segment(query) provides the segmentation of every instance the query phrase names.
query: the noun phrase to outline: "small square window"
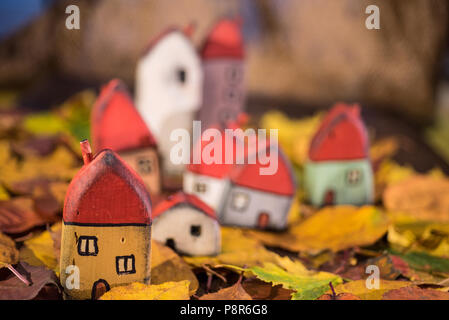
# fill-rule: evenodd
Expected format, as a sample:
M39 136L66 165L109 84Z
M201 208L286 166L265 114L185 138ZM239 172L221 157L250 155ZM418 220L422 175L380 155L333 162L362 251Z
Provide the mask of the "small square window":
M191 225L190 232L192 236L199 237L201 234L201 225Z
M135 259L134 255L131 255L127 256L117 256L116 259L116 268L117 274L121 275L126 274L131 274L136 273L135 266Z
M97 237L93 236L80 236L78 239L78 254L82 256L96 256L98 253L98 241Z
M141 174L147 174L151 173L152 169L152 164L150 159L144 158L140 158L137 160L137 164L138 172Z
M359 184L362 178L362 172L359 170L357 169L347 170L346 179L347 183L351 185L354 185Z
M198 193L205 193L207 191L207 187L205 183L195 183L194 188L195 192Z
M241 192L236 192L232 194L231 206L232 208L237 211L245 211L249 204L249 195L246 194Z

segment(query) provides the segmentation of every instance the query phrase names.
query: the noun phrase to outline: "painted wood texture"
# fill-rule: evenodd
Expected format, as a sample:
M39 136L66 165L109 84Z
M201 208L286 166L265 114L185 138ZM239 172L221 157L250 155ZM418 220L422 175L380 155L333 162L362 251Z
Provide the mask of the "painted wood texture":
M213 27L204 43L200 53L203 64L204 77L203 98L202 106L199 113L199 120L201 120L203 130L213 125L218 124L222 125L231 120L236 120L244 110L246 94L245 81L245 60L244 45L241 30L240 22L232 19L222 19Z
M63 223L60 266L60 278L66 295L73 299L90 299L99 295L98 290L108 289L112 287L137 281L147 283L150 277L151 215L150 196L141 178L113 151L107 149L102 151L95 157L86 156L85 164L71 182L66 195L63 213ZM68 289L66 281L70 274L66 274L66 268L73 265L79 268L80 283L79 288ZM87 141L82 141L82 150L87 152L90 148Z
M326 115L311 142L309 153L309 158L305 166L305 187L310 202L316 206L345 204L360 205L372 203L374 196L374 182L372 165L369 156L369 141L367 131L360 114L360 108L358 104L348 105L339 102Z
M220 228L214 210L194 195L178 192L158 204L154 209L153 238L165 244L182 253L192 255L215 255L219 253L221 248L221 237Z
M145 122L153 131L159 144L159 150L162 160L162 168L165 176L164 181L170 179L170 175L181 176L184 165L174 165L170 160L170 151L175 142L170 140L170 134L175 129L181 128L191 131L192 124L195 114L200 106L202 95L203 76L200 59L193 45L184 32L175 28L170 28L151 41L150 45L138 62L136 73L136 105Z
M156 149L156 141L145 123L136 109L125 85L119 79L113 79L106 85L102 89L98 99L93 107L91 121L91 135L93 139L95 149L99 151L108 148L116 152L141 176L144 181L146 186L151 193L156 194L160 193L160 183L161 185L159 162Z

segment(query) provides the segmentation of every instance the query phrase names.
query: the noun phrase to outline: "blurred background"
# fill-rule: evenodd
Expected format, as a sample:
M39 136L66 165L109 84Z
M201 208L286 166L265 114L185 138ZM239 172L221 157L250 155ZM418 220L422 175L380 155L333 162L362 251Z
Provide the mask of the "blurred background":
M359 102L363 107L363 114L372 135L379 138L393 135L400 138L400 147L394 159L400 163L410 163L417 171L425 171L438 167L449 174L449 35L448 31L449 5L448 0L230 0L70 0L1 0L0 5L0 105L5 110L13 95L15 106L23 110L39 111L53 108L84 88L96 89L113 77L121 78L133 89L136 63L141 52L152 38L168 26L175 25L183 27L193 22L196 28L192 38L198 47L215 20L225 15L240 16L243 20L243 28L247 49L248 112L256 118L268 110L277 109L292 117L302 117L330 107L336 101ZM69 30L65 27L66 7L72 3L80 7L80 30ZM369 30L365 27L366 7L374 4L380 8L380 30Z

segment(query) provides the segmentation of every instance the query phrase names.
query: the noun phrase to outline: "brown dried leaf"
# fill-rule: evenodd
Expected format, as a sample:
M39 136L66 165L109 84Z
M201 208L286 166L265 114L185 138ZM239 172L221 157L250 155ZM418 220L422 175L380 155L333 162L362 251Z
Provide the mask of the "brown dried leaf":
M283 288L282 285L271 286L272 284L260 280L256 278L250 278L243 281L242 285L246 292L251 296L253 300L291 300L291 295L296 291Z
M7 201L0 201L0 231L13 234L16 233L21 233L32 228L36 226L45 224L47 222L41 216L36 213L33 207L33 202L31 199L24 197L17 197Z
M240 277L239 281L233 285L229 287L225 288L222 289L217 292L204 295L200 297L200 300L252 300L252 297L246 292L241 283L242 277Z
M383 294L382 300L449 300L449 292L445 292L437 290L429 289L423 289L413 286L408 287L404 287L399 289L392 290Z
M55 286L58 290L60 292L57 278L54 272L44 267L35 267L22 262L16 266L16 270L31 282L30 286L26 285L11 273L11 275L5 280L0 282L0 300L29 300L35 298L43 288L47 285Z

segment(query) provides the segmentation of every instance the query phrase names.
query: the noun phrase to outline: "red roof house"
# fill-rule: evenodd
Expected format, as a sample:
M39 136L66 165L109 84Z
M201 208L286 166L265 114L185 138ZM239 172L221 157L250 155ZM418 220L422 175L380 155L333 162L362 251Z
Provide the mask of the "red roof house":
M326 116L312 140L309 152L309 159L313 161L344 160L351 160L367 158L369 153L369 142L366 128L360 116L360 108L357 104L353 105L347 105L340 103L333 107L331 111Z
M214 210L194 195L178 192L158 204L154 210L153 215L154 219L153 230L153 238L182 253L192 255L214 255L219 253L221 244L221 237L219 225Z

